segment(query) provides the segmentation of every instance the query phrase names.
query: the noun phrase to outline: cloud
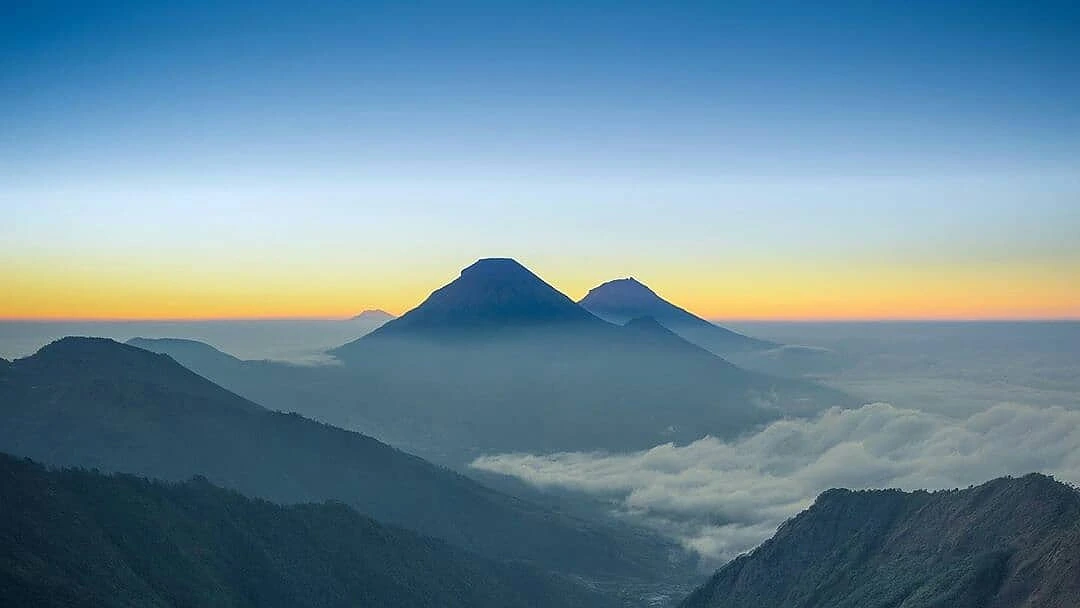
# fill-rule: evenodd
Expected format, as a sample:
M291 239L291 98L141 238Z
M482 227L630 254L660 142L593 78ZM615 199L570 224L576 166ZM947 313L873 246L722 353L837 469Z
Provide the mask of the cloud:
M997 477L1039 471L1070 481L1080 481L1080 411L1003 403L960 420L876 402L856 409L831 409L814 418L780 420L751 435L728 442L708 437L684 446L664 444L642 452L623 454L582 453L486 455L473 461L471 467L514 476L540 487L571 489L609 498L620 515L637 519L673 537L710 560L724 561L748 550L773 534L779 524L808 506L820 492L833 487L928 489L964 487Z

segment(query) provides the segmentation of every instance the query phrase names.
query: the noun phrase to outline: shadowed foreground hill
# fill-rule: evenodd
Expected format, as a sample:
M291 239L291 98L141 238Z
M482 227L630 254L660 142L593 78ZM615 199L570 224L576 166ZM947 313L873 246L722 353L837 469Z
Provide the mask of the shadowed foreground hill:
M673 577L673 544L634 529L588 521L553 512L487 488L467 478L400 451L367 436L324 425L293 414L271 412L217 386L186 369L168 357L104 339L67 338L44 347L38 353L0 368L0 450L54 465L96 468L176 481L204 474L211 482L255 496L285 503L339 500L376 519L448 541L491 558L528 561L548 569L596 580L658 581Z
M107 476L82 470L48 471L36 464L0 453L0 604L6 606L275 607L396 607L527 608L612 606L606 600L580 587L525 566L494 563L439 541L376 523L341 503L305 504L285 507L218 488L201 477L185 483L163 483L126 475Z
M682 608L1017 608L1074 608L1080 605L1080 492L1045 476L1034 474L1019 478L1001 478L971 489L937 492L863 491L831 490L821 495L812 507L781 526L776 535L753 552L728 563L710 581L681 604Z

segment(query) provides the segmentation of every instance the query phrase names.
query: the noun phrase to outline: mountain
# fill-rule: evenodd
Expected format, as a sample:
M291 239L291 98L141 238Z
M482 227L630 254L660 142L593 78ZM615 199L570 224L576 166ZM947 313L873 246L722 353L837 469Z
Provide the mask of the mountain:
M164 356L104 339L64 338L0 370L0 450L53 465L87 467L178 481L202 474L212 482L250 495L284 503L339 500L378 520L437 537L493 559L521 561L595 581L654 581L673 576L680 551L673 544L633 528L573 518L499 493L462 476L395 449L372 438L290 414L269 411L214 384Z
M126 475L104 475L83 470L49 471L34 463L0 453L0 604L7 606L106 607L137 606L199 606L288 608L365 606L400 607L523 608L617 606L614 602L575 583L524 566L498 563L402 529L384 526L337 502L280 506L216 487L201 477L182 483L164 483Z
M350 318L353 321L363 321L373 323L382 324L395 318L395 316L387 312L380 309L368 309Z
M631 277L609 281L593 288L578 304L598 317L613 323L621 324L635 318L650 317L686 339L719 355L741 352L763 350L778 347L776 343L749 337L716 325L665 300L648 287Z
M462 271L457 279L430 294L420 305L369 334L370 338L393 336L425 339L435 337L473 337L478 334L512 330L564 326L598 326L600 321L513 259L503 258L489 258L479 260ZM348 358L352 352L349 344L330 352L341 358Z
M340 373L348 382L323 381L320 417L337 422L349 414L412 450L434 445L448 446L444 458L424 452L457 467L482 454L501 451L641 450L661 443L694 441L705 435L732 436L791 412L801 413L849 402L849 397L818 385L743 370L657 326L644 332L640 322L621 327L597 318L515 261L489 258L467 267L458 279L439 289L417 307L370 334L331 351L344 365Z
M637 450L668 442L687 443L707 435L731 437L790 413L803 414L838 405L856 405L851 397L815 383L773 376L740 368L660 327L618 326L595 317L512 259L479 260L412 310L367 335L331 351L342 365L305 367L246 361L240 368L192 358L161 343L145 347L170 354L205 377L273 409L298 412L332 424L378 436L406 450L452 467L464 468L480 455L509 451Z
M938 608L1062 608L1080 606L1080 492L1043 475L1033 474L1020 478L1001 478L970 489L935 492L865 491L831 490L821 495L810 508L781 526L774 537L750 553L731 562L681 604L682 608L729 608L752 606L763 608Z
M644 316L631 319L623 325L627 333L634 335L638 342L655 348L668 350L685 355L691 354L700 357L706 357L710 359L716 359L709 351L686 340L663 325L652 316Z
M150 338L136 337L127 340L126 344L142 349L154 352L168 352L170 356L190 368L184 361L189 361L201 366L217 366L224 367L241 365L242 361L238 358L203 342L188 339L172 338Z

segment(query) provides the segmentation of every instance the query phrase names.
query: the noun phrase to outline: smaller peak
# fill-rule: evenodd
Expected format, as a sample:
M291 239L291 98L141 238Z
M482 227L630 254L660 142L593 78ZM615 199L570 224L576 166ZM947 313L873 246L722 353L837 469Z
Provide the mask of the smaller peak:
M651 288L633 277L625 277L605 282L589 290L582 302L597 305L603 305L607 303L618 303L619 305L650 306L663 301Z
M104 351L121 347L120 343L110 338L75 336L66 336L50 343L39 349L38 353L59 354L59 353Z
M632 276L622 278L614 279L603 283L595 288L593 289L612 288L630 288L643 289L651 291L647 286Z
M622 326L627 335L632 337L640 344L649 344L655 348L668 349L682 352L704 354L712 358L711 354L693 343L689 342L667 327L651 315L642 315L633 318Z
M209 356L232 361L240 361L236 357L219 349L208 343L196 340L183 338L155 338L133 337L124 344L157 354L166 355L180 361L189 360L194 356L204 357Z
M386 321L396 317L392 314L381 309L367 309L349 319L352 320L363 320Z

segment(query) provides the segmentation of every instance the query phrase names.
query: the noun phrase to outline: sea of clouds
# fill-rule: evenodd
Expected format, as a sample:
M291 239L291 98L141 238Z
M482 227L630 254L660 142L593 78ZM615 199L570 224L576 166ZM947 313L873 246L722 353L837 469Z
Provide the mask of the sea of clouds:
M936 414L874 402L855 409L831 409L814 418L780 420L744 438L725 442L710 436L684 446L660 445L646 451L623 454L589 453L525 454L519 453L482 456L472 463L473 468L514 476L539 487L578 490L611 500L617 513L644 523L678 540L714 566L750 549L772 535L779 524L809 506L820 492L833 487L860 488L941 489L965 487L1006 475L1020 475L1034 471L1049 473L1064 481L1080 482L1080 410L1003 403L964 418L949 418Z

